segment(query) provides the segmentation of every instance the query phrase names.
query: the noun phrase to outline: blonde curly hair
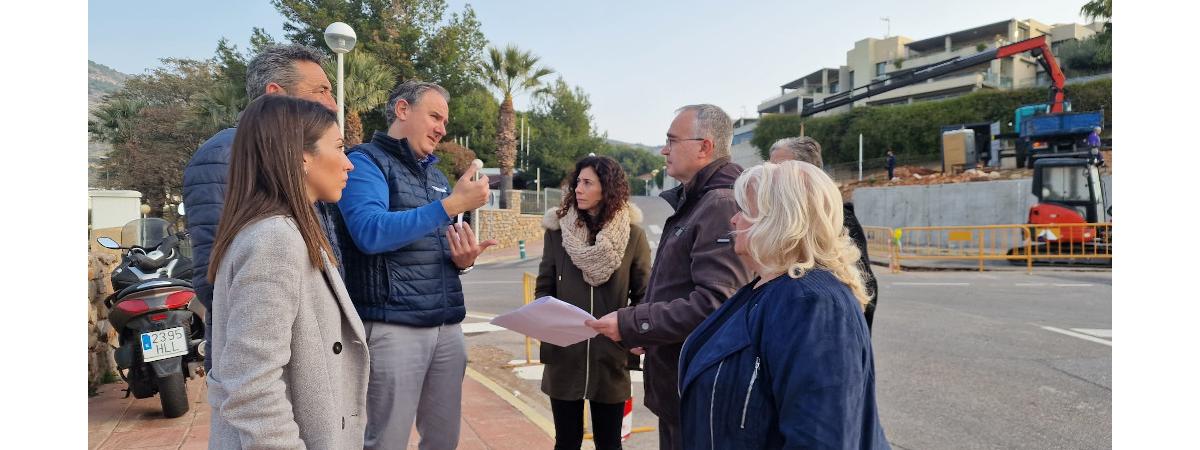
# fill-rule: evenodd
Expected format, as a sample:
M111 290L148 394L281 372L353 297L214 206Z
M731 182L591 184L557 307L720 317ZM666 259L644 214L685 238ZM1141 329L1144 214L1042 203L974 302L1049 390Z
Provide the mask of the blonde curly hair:
M863 309L870 299L858 263L860 251L853 242L844 226L843 205L841 194L835 183L823 170L809 163L797 161L786 161L781 163L766 163L750 168L741 174L734 184L734 196L739 208L751 226L746 230L749 256L768 273L786 272L791 278L799 278L814 267L827 270L849 287Z

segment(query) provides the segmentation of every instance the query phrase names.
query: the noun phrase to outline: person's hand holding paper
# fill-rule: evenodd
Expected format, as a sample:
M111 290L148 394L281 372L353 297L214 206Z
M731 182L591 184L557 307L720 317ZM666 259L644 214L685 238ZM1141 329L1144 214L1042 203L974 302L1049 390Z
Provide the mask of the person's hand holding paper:
M538 299L514 311L493 318L490 323L557 346L565 347L598 335L596 331L584 324L585 321L595 319L591 314L575 306L553 297L547 296Z

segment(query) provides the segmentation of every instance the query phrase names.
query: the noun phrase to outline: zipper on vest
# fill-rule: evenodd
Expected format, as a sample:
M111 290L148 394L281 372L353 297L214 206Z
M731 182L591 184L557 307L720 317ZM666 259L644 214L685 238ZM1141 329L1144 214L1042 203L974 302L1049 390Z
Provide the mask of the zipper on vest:
M587 399L590 376L590 346L591 338L589 338L586 345L585 372L585 380L583 397ZM589 312L594 318L594 287L590 287L590 295Z
M744 403L740 427L741 429L745 429L745 422L748 406L751 396L754 384L755 383L760 366L760 357L756 357L755 362L754 370L751 377Z
M717 389L717 385L723 364L723 359L719 365L713 381L713 386L710 398L710 415L709 419L710 429L710 448L715 449L714 426L714 422L713 418L714 416L715 394Z

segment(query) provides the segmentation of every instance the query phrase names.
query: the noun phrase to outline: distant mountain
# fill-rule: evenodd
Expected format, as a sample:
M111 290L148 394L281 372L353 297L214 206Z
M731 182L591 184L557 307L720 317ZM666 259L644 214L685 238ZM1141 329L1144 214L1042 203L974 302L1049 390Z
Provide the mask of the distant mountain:
M101 102L106 95L113 93L119 90L130 76L102 64L89 60L88 63L88 96L89 110L93 107Z
M90 112L103 101L104 97L120 90L124 83L130 76L98 63L88 60L88 108ZM88 147L89 171L89 187L94 187L99 185L98 175L94 166L111 151L111 145L104 143L89 140Z

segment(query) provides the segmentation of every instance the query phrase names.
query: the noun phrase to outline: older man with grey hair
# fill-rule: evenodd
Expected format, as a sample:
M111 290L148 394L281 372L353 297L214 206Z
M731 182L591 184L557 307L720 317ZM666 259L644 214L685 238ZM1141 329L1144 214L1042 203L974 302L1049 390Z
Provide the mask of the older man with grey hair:
M626 307L586 324L637 353L645 352L645 404L659 419L660 449L680 449L683 445L677 371L682 345L687 336L731 295L751 279L750 271L733 251L730 220L737 210L731 187L743 169L729 160L733 123L724 111L714 105L702 104L680 107L666 134L666 144L660 152L666 157L667 173L682 184L661 194L675 211L666 221L644 300L637 305Z
M365 449L406 448L415 419L421 449L454 449L459 442L463 377L467 364L465 343L461 327L466 312L460 276L470 270L479 254L497 241L477 243L469 224L450 221L459 214L485 205L489 193L487 176L473 181L474 165L453 186L436 165L435 148L447 132L449 92L436 84L409 80L392 90L385 111L389 129L375 132L371 140L352 149L348 157L354 166L338 205L348 234L340 239L346 272L346 286L366 329L371 362L367 399Z
M776 163L788 160L795 160L807 162L818 167L823 167L823 163L821 154L822 150L820 145L815 139L805 136L803 137L792 137L780 139L773 144L769 152L770 162Z
M872 325L878 297L878 288L877 281L872 271L864 232L854 213L854 208L851 202L845 201L843 205L844 225L853 240L861 252L859 267L864 277L864 283L871 297L864 314L869 331ZM791 160L806 162L819 167L823 167L822 149L818 141L810 137L791 137L778 140L773 144L769 153L771 164Z
M193 285L198 299L207 309L211 307L213 288L206 278L210 253L223 207L230 152L237 128L227 128L217 133L199 147L184 170L183 181L183 199L187 209L186 221L193 248ZM330 83L321 65L326 58L319 50L301 45L280 45L266 48L248 63L245 87L248 99L252 100L264 95L287 95L317 102L332 110L336 109ZM331 242L336 242L331 223L327 218L327 204L317 204L317 210ZM212 355L211 348L211 312L205 312L205 355ZM205 362L205 369L212 369L211 356Z

